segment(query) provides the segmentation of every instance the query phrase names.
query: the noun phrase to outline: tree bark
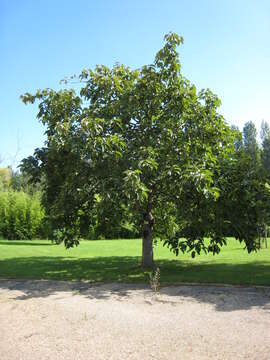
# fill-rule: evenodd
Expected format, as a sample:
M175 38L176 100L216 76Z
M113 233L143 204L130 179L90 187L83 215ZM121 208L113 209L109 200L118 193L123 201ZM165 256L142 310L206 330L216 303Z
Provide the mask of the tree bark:
M152 235L153 231L154 219L150 210L149 208L148 210L144 216L142 230L142 267L152 267L154 266L153 255L153 242Z

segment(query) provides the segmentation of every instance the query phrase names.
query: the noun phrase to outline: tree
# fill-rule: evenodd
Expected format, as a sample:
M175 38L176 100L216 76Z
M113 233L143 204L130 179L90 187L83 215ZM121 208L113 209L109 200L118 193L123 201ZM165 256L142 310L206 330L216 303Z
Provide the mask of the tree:
M261 127L261 131L262 149L262 165L267 174L268 178L270 178L270 130L268 122L262 121Z
M243 130L243 142L245 151L247 155L251 158L254 163L254 166L259 165L260 161L260 155L259 146L257 140L257 132L255 124L251 121L250 121L246 123L245 124Z
M223 223L228 223L227 234L234 237L240 241L244 241L249 252L260 248L261 244L260 239L265 237L265 230L266 224L269 224L270 218L270 188L262 166L254 164L253 159L247 155L245 149L240 147L236 149L230 161L225 161L222 167L221 177L219 175L218 187L222 189L216 205L219 209Z
M217 111L220 101L209 89L197 92L195 86L182 76L177 46L183 43L183 38L171 32L165 38L165 45L157 54L153 63L135 70L117 63L113 68L98 65L95 70L85 69L80 74L81 89L79 93L69 89L57 91L49 89L37 91L34 95L27 93L21 99L26 103L39 102L38 118L46 127L47 139L43 148L37 149L34 154L22 162L22 168L36 182L45 177L43 202L57 232L58 239L65 242L66 247L77 245L83 230L89 226L96 199L100 198L116 219L124 221L126 216L132 219L133 224L142 230L142 266L153 266L153 238L158 237L176 252L190 250L193 256L203 250L217 253L226 240L218 231L216 215L210 207L219 197L219 190L216 186L215 180L221 164L232 152L233 132ZM210 237L210 245L205 245L204 236ZM186 236L185 240L180 239L181 234Z
M270 128L268 122L267 122L263 120L262 120L261 125L260 136L262 143L268 136L269 138Z

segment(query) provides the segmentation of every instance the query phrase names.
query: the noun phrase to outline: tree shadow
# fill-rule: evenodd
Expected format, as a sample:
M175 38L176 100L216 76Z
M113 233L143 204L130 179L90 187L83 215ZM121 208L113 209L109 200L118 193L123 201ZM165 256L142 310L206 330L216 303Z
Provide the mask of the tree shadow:
M169 296L170 300L182 298L186 301L195 301L202 304L204 303L213 305L216 311L227 312L243 310L247 310L255 307L265 310L270 314L270 288L243 286L229 286L221 285L206 284L202 285L190 285L172 286L164 288L164 293ZM161 292L163 292L162 288Z
M151 292L150 288L147 289L145 285L141 284L106 283L94 283L82 281L70 281L48 280L0 280L0 299L1 297L1 290L11 290L19 291L20 294L12 295L12 299L19 300L26 300L36 298L45 298L52 295L60 295L67 292L71 292L75 295L80 295L90 299L96 299L100 300L105 299L109 299L113 296L117 296L118 298L122 298L132 296L133 291L140 289Z
M34 298L45 298L49 296L70 291L75 294L79 294L90 299L108 299L115 295L120 299L131 296L139 289L148 294L153 295L149 282L149 272L139 267L141 257L122 256L85 258L67 257L35 257L20 257L0 260L0 276L8 280L0 280L0 292L6 290L13 290L12 299L23 300ZM270 311L270 288L256 288L247 286L254 284L270 285L270 263L255 262L238 264L226 264L206 262L198 264L182 260L161 260L156 263L160 267L162 288L156 302L169 303L173 306L180 306L181 301L194 301L213 305L217 311L230 311L250 309L255 306ZM231 287L210 285L213 283L247 284L245 286ZM207 283L209 285L185 285L185 283ZM174 285L181 282L181 286ZM42 280L32 280L33 278Z
M110 257L77 258L76 256L70 256L66 257L60 256L32 256L28 257L17 257L4 259L0 260L0 275L2 278L23 279L43 279L71 281L78 280L87 280L91 282L145 282L146 272L141 269L140 265L140 257L128 257L130 256L118 257L114 256Z
M40 240L39 242L35 241L36 242L31 242L31 240L24 241L22 240L9 240L1 241L0 239L0 245L9 246L19 245L28 246L53 246L57 244L51 243L50 243Z

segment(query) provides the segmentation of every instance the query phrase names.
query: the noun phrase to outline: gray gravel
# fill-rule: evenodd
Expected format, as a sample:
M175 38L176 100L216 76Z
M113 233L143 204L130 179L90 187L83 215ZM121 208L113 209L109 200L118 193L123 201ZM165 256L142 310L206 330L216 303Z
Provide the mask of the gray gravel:
M0 360L41 360L45 359L60 360L82 360L159 359L251 359L270 360L270 288L249 288L202 286L174 286L163 288L157 296L146 286L118 284L93 285L89 283L74 282L31 281L0 280Z

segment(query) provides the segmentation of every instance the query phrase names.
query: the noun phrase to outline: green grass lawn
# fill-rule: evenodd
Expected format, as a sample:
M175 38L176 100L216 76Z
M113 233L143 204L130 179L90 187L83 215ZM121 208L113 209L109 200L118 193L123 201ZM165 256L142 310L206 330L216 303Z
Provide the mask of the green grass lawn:
M14 241L0 240L0 278L17 278L73 280L89 280L95 282L149 282L149 272L140 268L141 240L112 240L82 241L77 248L66 250L63 245L55 245L48 241L37 240L33 241ZM160 267L161 275L161 283L165 284L169 283L188 282L215 283L259 285L270 285L270 248L261 250L256 253L249 254L243 250L243 246L233 239L228 239L228 245L224 247L219 255L203 254L192 259L190 254L181 254L177 257L159 243L155 249L156 265Z

